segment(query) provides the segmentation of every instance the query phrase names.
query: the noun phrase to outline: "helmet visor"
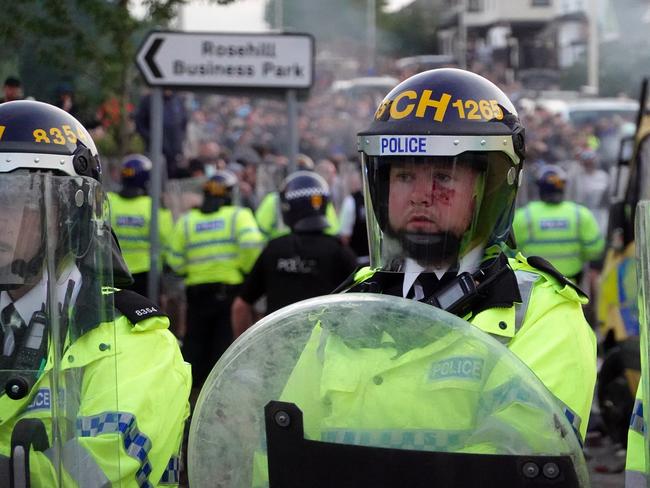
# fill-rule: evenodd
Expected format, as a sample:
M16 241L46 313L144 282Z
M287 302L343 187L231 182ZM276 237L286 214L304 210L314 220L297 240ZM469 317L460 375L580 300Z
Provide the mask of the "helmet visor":
M371 258L371 266L388 271L404 271L409 259L427 270L452 269L475 249L480 249L505 240L508 234L515 197L518 168L506 153L469 151L453 156L364 156L364 171Z
M88 257L95 259L94 253L97 247L92 241L97 240L99 235L108 234L108 215L103 192L96 181L82 177L53 176L47 173L29 173L21 171L0 174L0 246L0 289L8 290L39 283L51 260L55 269L70 264L76 260Z

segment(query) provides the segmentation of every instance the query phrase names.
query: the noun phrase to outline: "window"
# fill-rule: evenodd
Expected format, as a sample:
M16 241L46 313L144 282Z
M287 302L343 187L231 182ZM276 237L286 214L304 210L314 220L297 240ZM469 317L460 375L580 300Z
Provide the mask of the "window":
M467 5L467 11L470 12L480 12L483 10L482 6L483 0L468 0Z

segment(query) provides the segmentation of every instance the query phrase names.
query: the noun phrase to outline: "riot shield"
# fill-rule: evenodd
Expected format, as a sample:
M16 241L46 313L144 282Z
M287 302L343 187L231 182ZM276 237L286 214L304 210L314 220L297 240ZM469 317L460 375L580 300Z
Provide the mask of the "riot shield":
M643 405L650 405L650 349L648 311L648 306L650 298L650 200L644 200L639 202L636 209L635 226L637 265L637 275L639 287L639 308L638 306L640 337L641 379L642 397ZM647 421L643 420L643 429L637 429L643 432L644 440L645 471L647 476L650 465L650 434L647 427ZM630 427L635 427L634 418Z
M305 300L268 315L240 337L222 357L209 376L199 396L190 429L188 473L191 486L245 487L354 486L411 486L588 486L588 476L577 436L558 403L534 374L501 343L459 318L428 305L391 296L368 294L341 294Z
M108 207L99 183L89 178L60 176L44 173L0 173L0 397L0 486L86 486L108 480L119 480L118 439L113 436L104 439L100 450L88 440L117 429L117 422L110 423L112 412L118 413L115 356L117 348L113 323L112 258L113 242L109 228Z

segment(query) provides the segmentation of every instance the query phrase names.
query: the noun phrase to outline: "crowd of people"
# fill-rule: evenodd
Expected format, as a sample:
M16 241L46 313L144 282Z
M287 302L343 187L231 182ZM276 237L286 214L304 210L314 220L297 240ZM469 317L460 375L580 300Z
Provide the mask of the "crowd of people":
M533 371L558 402L582 443L586 436L596 374L596 342L593 319L583 307L588 301L580 286L588 284L593 292L603 256L608 206L614 172L603 160L603 146L624 131L623 119L604 120L578 127L541 108L515 114L517 86L505 86L505 93L485 77L455 69L447 78L438 71L406 78L391 97L407 92L424 98L430 87L461 98L472 92L497 101L500 115L477 122L450 111L455 134L440 131L416 111L379 105L384 94L347 95L320 88L301 104L298 120L299 154L294 162L286 159L288 135L286 105L280 100L254 97L184 96L166 90L163 113L165 188L157 220L161 245L162 295L153 297L174 319L171 329L181 346L179 351L157 306L129 295L115 295L115 321L126 343L135 343L130 327L147 347L157 347L175 373L175 388L183 393L165 411L175 428L158 452L132 421L126 433L118 426L112 431L128 450L123 461L135 479L178 480L181 426L188 413L184 399L190 396L189 374L180 357L192 364L192 403L213 367L229 345L259 318L296 301L338 291L381 293L421 301L457 315L503 343ZM152 219L148 182L154 163L142 154L130 154L104 174L120 176L103 184L110 188L111 226L118 240L111 243L114 276L104 283L96 276L83 277L98 290L105 284L125 285L142 295L150 291L149 241ZM373 359L331 332L317 328L304 353L305 371L296 368L285 391L304 400L303 379L340 361L369 362L368 372L387 360L381 346L369 348ZM65 174L69 177L89 176L99 181L100 168L91 135L80 128L74 145L68 132ZM36 114L54 127L78 127L70 97L61 96L61 110L50 113L44 104L25 105L20 131L34 131ZM145 375L131 385L143 391L130 414L139 424L157 433L146 409L166 393L147 390ZM88 255L65 249L57 252L71 271L65 306L81 292L76 273L99 269L82 262ZM420 154L378 151L380 134L398 134L427 148ZM134 128L149 145L149 98L144 95L134 115ZM2 317L4 361L17 361L10 337L24 326ZM95 324L90 329L64 330L62 336L80 350L86 343L79 339L103 330ZM34 268L32 255L25 258L4 277L9 281ZM11 282L2 294L3 310L22 299ZM38 179L38 157L20 162L29 173L8 176ZM5 101L23 97L14 77L5 82ZM48 277L40 266L30 282L18 283L26 293ZM85 417L96 424L101 408L89 399ZM93 201L86 187L74 194L77 208ZM107 432L95 427L79 431L78 438L95 438ZM430 137L442 137L460 149L441 149ZM330 396L319 394L305 402L332 405ZM135 348L121 358L125 369L138 356ZM404 384L401 378L386 377L386 384L399 389ZM95 470L112 480L108 461ZM523 430L535 427L517 420L516 415L508 419ZM390 347L412 347L396 335ZM8 128L12 122L11 103L4 106ZM428 383L449 381L431 371ZM96 458L97 443L90 442L84 448ZM366 379L378 386L384 377L372 374ZM129 450L136 438L143 448L134 454ZM499 134L480 131L490 122ZM410 395L418 396L420 385L411 385ZM356 136L370 125L363 143ZM113 312L113 305L102 303L100 310ZM324 431L331 418L324 416L321 427ZM110 344L100 342L99 351L110 349ZM84 472L70 472L82 480Z

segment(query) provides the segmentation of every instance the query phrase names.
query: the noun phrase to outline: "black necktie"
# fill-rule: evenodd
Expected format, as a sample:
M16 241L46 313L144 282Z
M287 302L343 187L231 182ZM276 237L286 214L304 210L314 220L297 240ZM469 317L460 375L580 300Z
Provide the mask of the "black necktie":
M421 300L430 297L436 289L438 284L438 280L434 273L420 273L411 286L405 298L413 299L417 297L417 298ZM416 287L419 286L422 290L423 297L416 294Z

